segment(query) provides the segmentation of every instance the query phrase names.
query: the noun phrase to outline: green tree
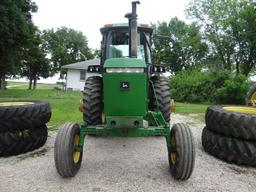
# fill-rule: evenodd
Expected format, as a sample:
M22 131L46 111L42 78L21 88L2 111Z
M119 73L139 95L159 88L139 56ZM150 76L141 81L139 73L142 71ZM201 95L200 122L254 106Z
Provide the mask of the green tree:
M52 29L43 31L43 48L46 52L46 53L50 55L50 60L53 66L52 70L55 74L56 73L61 71L61 66L77 62L94 58L92 51L88 46L88 42L86 36L83 35L82 32L69 28L65 27L61 27L63 28L60 28L55 31Z
M21 67L19 75L22 77L27 77L29 80L29 89L36 89L37 80L41 79L39 78L41 77L46 78L54 74L51 73L51 68L49 60L46 57L46 53L45 55L44 51L41 46L42 42L41 35L40 37L40 33L37 29L34 34L33 34L24 48L23 53L23 58Z
M216 59L221 61L221 68L231 70L235 69L237 73L241 73L247 76L255 65L256 61L256 3L250 0L214 0L210 1L206 0L191 0L186 11L188 16L196 21L204 30L204 34L209 42L211 53Z
M27 41L27 37L33 32L34 26L31 19L31 13L36 11L37 7L34 3L29 0L1 0L0 3L0 90L5 88L5 80L6 76L14 75L18 73L23 47L23 46Z
M101 50L99 49L94 49L93 52L94 57L96 58L100 58L101 56Z
M153 50L153 55L154 63L163 63L170 67L171 71L175 73L183 69L200 64L205 57L208 49L206 43L204 43L202 38L198 27L194 23L189 25L182 21L177 18L172 18L169 23L165 22L158 23L157 25L153 25L157 34L167 36L170 38L168 39L160 39L159 42L155 44L155 48Z

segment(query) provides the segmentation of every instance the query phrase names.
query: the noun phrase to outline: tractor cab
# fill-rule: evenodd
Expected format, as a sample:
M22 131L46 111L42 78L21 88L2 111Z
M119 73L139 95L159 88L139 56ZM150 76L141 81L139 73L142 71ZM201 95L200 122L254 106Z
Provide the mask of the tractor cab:
M131 56L130 39L129 27L128 24L107 24L102 28L100 29L103 38L101 48L102 46L101 64L104 64L105 61L110 58L123 58L134 57L136 56ZM147 64L151 64L152 63L151 56L151 46L153 29L144 24L138 26L137 35L137 40L136 44L137 48L137 59L143 59Z

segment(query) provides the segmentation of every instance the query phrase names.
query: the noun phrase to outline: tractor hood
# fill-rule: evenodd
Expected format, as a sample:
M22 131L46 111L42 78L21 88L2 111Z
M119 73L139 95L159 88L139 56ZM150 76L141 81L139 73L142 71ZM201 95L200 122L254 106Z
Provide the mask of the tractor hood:
M121 68L119 67L128 68L146 68L146 64L144 60L143 59L129 58L110 58L105 61L104 68Z

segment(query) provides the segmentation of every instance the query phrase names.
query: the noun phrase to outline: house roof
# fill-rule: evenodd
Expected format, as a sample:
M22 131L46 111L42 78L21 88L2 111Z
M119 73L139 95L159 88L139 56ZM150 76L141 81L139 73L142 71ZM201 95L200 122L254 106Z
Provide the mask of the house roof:
M91 59L93 60L88 60L75 63L62 66L62 68L67 69L80 69L87 70L89 65L100 65L100 59Z

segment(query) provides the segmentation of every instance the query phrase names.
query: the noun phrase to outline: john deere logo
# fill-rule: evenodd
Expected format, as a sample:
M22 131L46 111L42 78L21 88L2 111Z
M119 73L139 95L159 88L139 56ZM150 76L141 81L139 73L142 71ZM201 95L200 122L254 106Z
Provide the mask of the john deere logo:
M120 82L120 90L123 91L128 91L130 86L130 83L128 82Z

